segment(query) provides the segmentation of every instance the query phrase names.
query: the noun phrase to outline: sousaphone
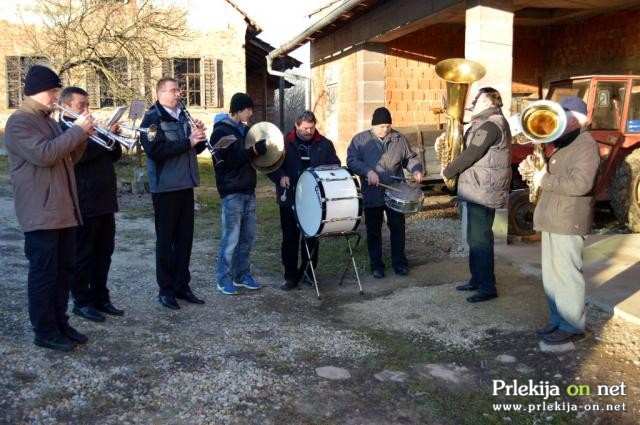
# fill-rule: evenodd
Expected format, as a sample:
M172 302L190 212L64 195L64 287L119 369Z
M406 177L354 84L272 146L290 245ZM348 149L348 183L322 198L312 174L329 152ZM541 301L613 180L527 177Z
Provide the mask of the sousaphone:
M265 154L253 158L251 162L252 167L258 171L264 173L269 173L278 169L283 163L285 158L284 143L284 139L283 135L277 126L269 122L263 121L255 124L250 128L245 139L245 148L249 148L256 144L260 140L266 140L266 144L267 150Z

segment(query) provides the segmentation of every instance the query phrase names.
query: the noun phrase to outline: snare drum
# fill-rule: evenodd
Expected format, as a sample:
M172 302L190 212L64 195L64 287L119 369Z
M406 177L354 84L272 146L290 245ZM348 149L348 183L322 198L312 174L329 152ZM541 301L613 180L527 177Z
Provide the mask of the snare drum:
M311 237L326 234L347 232L355 230L359 225L362 212L362 205L359 184L352 174L344 168L333 166L327 166L306 169L300 176L295 191L295 201L294 210L299 227L306 237Z
M412 186L404 182L398 182L390 185L391 190L389 188L385 190L384 197L385 205L392 210L405 214L410 214L415 213L421 210L424 197L422 190L418 187Z

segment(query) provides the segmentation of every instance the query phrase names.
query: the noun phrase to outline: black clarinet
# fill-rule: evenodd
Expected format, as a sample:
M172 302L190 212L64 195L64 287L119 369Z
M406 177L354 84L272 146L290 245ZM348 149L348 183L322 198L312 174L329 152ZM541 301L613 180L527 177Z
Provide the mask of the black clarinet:
M218 158L218 150L214 149L209 140L206 138L198 142L204 142L206 147L209 151L215 161L215 165L221 164L225 160ZM196 126L195 122L191 115L187 109L182 99L179 100L179 105L192 128L195 128Z

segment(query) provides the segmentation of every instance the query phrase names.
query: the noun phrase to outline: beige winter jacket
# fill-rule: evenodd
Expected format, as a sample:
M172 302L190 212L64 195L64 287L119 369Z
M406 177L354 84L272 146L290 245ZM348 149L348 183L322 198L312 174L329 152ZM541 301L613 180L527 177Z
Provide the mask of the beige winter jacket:
M8 152L9 170L14 192L16 214L23 232L57 229L77 226L82 223L79 208L74 170L74 163L80 159L86 146L87 134L81 127L75 126L63 133L57 122L50 117L51 111L45 106L26 96L18 110L11 115L5 127L5 145Z

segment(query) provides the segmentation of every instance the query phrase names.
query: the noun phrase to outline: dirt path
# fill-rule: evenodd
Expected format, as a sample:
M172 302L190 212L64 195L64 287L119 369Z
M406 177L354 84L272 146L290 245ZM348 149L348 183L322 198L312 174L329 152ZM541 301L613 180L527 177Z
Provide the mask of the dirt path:
M492 424L496 423L627 424L639 422L640 333L637 327L589 308L590 338L566 353L543 353L532 331L546 319L544 296L537 278L522 274L517 268L497 260L498 300L470 306L453 286L467 278L466 259L449 250L458 229L455 220L443 218L412 219L408 225L408 253L413 266L409 277L375 280L361 269L365 295L359 295L352 278L339 288L332 267L319 270L323 298L319 301L310 287L288 293L279 290L280 275L256 269L265 289L232 297L214 291L213 264L217 247L214 212L199 210L192 262L192 288L207 300L204 306L185 305L175 313L157 304L154 274L154 230L149 197L122 198L117 221L117 243L110 279L113 301L127 310L124 318L110 318L104 323L91 323L72 317L73 324L90 336L90 343L68 354L53 352L33 346L26 307L26 262L23 252L23 237L17 226L10 196L0 196L0 267L4 295L0 301L0 423L298 424ZM562 396L520 395L491 394L495 381L542 382L562 388ZM578 406L576 411L503 412L494 410L495 403L518 403L535 408L545 402ZM626 396L608 397L596 395L597 385L613 385L624 383ZM585 405L604 405L625 403L625 412L585 412ZM569 397L564 391L570 384L590 386L591 396ZM255 254L277 261L278 241L273 242L273 252Z

